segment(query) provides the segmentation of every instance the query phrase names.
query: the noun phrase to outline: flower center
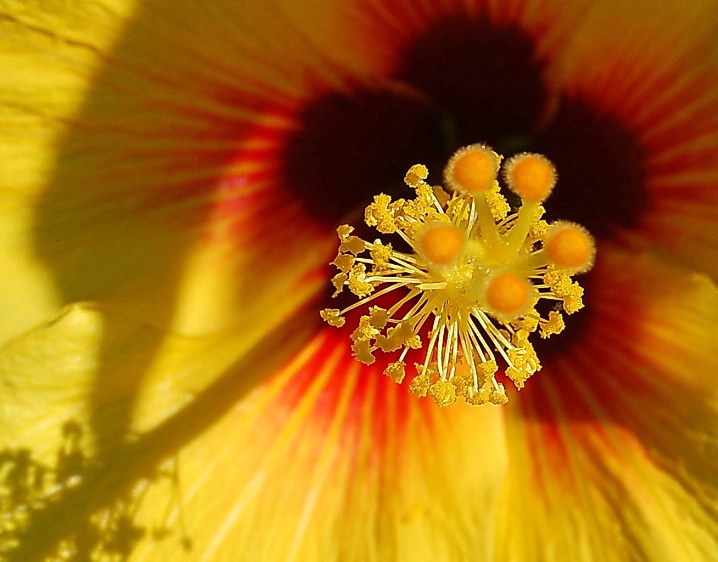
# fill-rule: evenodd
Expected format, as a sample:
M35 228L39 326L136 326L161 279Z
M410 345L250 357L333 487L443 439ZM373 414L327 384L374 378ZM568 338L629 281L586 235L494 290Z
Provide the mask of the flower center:
M444 174L450 192L427 183L428 168L416 164L406 174L405 183L415 191L415 198L394 200L386 194L378 194L365 210L365 223L383 234L395 234L411 251L401 252L379 239L371 243L354 235L351 225L339 226L339 253L332 263L339 269L332 281L336 296L346 288L360 299L344 309L322 309L321 317L332 326L343 327L347 313L387 295L396 299L390 307L371 306L351 335L353 355L364 364L373 364L376 351L396 356L384 372L399 384L406 377L407 357L424 349L409 389L418 396L431 395L440 406L448 406L461 397L471 404L503 404L508 400L504 386L495 379L499 362L505 362L505 373L519 389L542 367L527 336L537 330L544 339L564 329L563 313L571 314L582 308L582 290L571 278L572 274L587 271L593 263L594 246L592 237L580 226L565 222L550 224L541 218L545 209L539 204L548 196L557 180L552 163L537 154L518 154L505 165L505 177L513 191L522 198L522 206L513 214L496 180L501 157L486 146L477 144L461 149L450 159ZM541 298L557 304L544 318L535 308Z

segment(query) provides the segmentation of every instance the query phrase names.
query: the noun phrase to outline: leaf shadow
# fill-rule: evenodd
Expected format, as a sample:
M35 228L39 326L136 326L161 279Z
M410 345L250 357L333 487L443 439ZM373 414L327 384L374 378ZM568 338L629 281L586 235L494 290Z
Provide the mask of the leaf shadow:
M80 444L86 429L75 420L67 420L58 428L61 438L54 465L45 464L35 459L31 450L26 448L8 448L0 451L0 511L3 515L3 525L0 529L0 562L26 562L64 553L65 559L75 562L94 560L99 552L116 562L126 561L141 538L155 541L177 540L182 549L192 551L193 540L183 523L179 451L237 405L241 398L290 357L297 343L306 340L312 328L307 323L295 322L269 334L214 382L198 394L183 408L151 430L127 439L112 452L112 457L85 452ZM134 519L147 488L163 480L169 482L173 496L162 519L150 527L139 525ZM173 529L169 522L169 510L178 510L179 518ZM241 462L241 451L237 451L237 462Z
M214 195L250 125L230 110L249 102L236 81L197 81L197 69L177 59L177 46L186 46L186 35L167 36L155 32L156 19L167 11L162 1L152 0L139 6L91 82L83 104L58 149L54 169L34 208L34 249L36 257L51 274L61 305L79 302L99 303L157 328L159 334L173 324L188 255L213 211ZM91 560L99 549L118 562L125 560L139 539L150 535L158 540L168 534L166 529L142 529L133 524L137 485L165 477L163 463L240 399L286 355L272 346L286 344L286 332L267 335L256 347L263 354L246 356L184 409L155 429L138 437L132 430L132 420L141 386L164 341L160 334L141 359L123 355L122 343L106 334L101 341L94 385L88 397L89 425L84 427L69 419L59 429L63 439L54 467L37 461L29 449L8 449L0 452L6 494L1 512L9 515L8 529L3 531L0 559L4 562L28 562L62 550L69 561ZM119 360L132 365L123 387L123 399L108 405L103 383L115 369ZM215 28L228 24L216 16L195 29L194 44L214 45L228 36ZM193 2L174 4L172 12L187 11L186 19L191 21ZM91 457L78 446L81 439L98 444ZM257 288L238 278L236 288L238 295ZM210 109L187 103L193 98L206 100ZM72 48L96 50L93 46L76 42ZM185 548L191 548L191 537L180 537ZM167 71L162 64L173 59L175 66Z

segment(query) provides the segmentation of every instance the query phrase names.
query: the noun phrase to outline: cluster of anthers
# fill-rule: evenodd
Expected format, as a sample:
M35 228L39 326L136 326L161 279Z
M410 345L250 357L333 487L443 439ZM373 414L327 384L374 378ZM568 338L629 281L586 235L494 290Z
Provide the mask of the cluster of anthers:
M337 229L341 246L333 263L340 271L331 279L338 295L346 287L361 300L344 309L323 309L320 316L331 326L342 327L348 312L389 294L397 296L391 307L370 306L351 335L353 355L364 364L373 364L376 350L397 355L383 372L399 384L406 376L406 359L411 350L426 349L408 389L420 397L431 395L441 407L451 405L461 397L471 404L505 404L508 400L504 386L496 379L500 361L505 374L519 390L541 366L528 336L537 330L544 339L564 329L563 313L572 314L582 308L583 289L570 278L592 268L596 246L590 234L580 225L564 221L546 223L542 204L551 192L558 178L553 164L540 154L521 153L503 164L503 178L509 189L521 199L522 205L513 213L497 182L502 157L485 145L475 144L455 152L444 170L447 190L427 184L428 170L424 165L412 166L404 182L415 191L415 198L394 200L386 194L377 195L365 211L366 224L385 234L397 234L411 249L403 252L378 239L370 243L352 234L353 228L345 224ZM550 307L544 318L536 307L540 300L555 301Z

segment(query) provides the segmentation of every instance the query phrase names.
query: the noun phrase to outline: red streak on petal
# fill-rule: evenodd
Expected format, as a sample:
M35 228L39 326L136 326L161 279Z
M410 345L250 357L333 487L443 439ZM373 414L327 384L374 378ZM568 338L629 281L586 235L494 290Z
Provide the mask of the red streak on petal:
M296 107L289 107L289 99L282 104L265 112L262 117L242 138L232 157L226 164L226 174L217 186L214 207L210 217L210 222L227 225L223 228L212 230L211 235L215 240L218 235L229 238L239 247L270 248L280 246L290 232L306 237L308 241L326 233L313 226L313 220L298 203L291 198L283 187L282 168L282 156L287 137L298 126L296 120Z
M311 389L320 375L328 370L329 374L315 400L308 415L317 420L330 420L335 416L339 400L348 385L352 385L352 393L342 431L343 439L350 440L349 436L368 434L372 445L379 453L387 447L395 447L405 433L410 419L422 419L421 423L430 423L431 413L437 406L429 399L419 399L408 393L409 375L402 385L396 384L382 373L390 358L380 357L374 365L366 366L356 361L351 354L349 333L354 329L349 321L344 328L322 327L305 347L316 346L306 361L287 378L272 407L282 410L291 411ZM266 384L270 386L274 383L270 379ZM370 415L367 419L367 407Z

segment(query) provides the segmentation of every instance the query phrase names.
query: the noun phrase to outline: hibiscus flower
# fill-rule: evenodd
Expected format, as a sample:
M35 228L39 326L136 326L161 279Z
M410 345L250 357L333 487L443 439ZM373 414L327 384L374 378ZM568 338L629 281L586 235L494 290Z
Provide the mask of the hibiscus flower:
M24 2L0 1L1 280L0 307L0 560L12 562L35 560L220 561L351 560L448 560L486 561L713 560L718 549L718 290L718 17L713 0L649 2L528 0L267 2L120 0ZM555 164L559 179L547 207L549 216L584 224L597 240L597 261L586 281L585 309L567 320L567 329L536 349L544 368L505 404L441 408L389 380L380 365L363 366L352 357L348 327L337 330L322 323L339 223L359 225L362 208L380 191L404 198L402 180L408 167L421 162L437 175L457 147L484 142L506 156L525 151L542 153Z

